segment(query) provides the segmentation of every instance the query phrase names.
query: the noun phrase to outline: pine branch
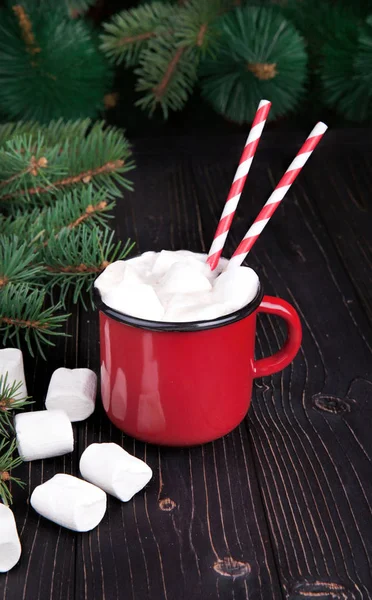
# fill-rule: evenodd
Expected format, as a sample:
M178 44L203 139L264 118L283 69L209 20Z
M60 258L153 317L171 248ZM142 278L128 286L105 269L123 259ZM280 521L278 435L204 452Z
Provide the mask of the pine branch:
M36 121L22 122L23 121L0 124L0 150L16 137L24 135L30 136L35 143L40 135L42 136L46 147L57 145L61 149L66 141L72 138L82 139L87 135L88 131L92 124L91 120L87 119L68 121L62 119L58 119L46 125L42 125ZM36 147L31 144L34 153Z
M175 12L174 8L170 3L154 2L151 4L145 4L129 10L127 10L113 16L111 20L103 25L105 33L101 35L101 49L111 61L117 64L124 62L127 67L137 65L140 52L146 48L149 40L172 28L171 22Z
M175 38L180 45L190 47L194 47L199 50L204 54L208 50L213 50L213 45L217 40L218 35L214 23L218 16L234 7L234 0L189 0L179 12L175 34Z
M57 238L51 239L47 246L37 255L42 263L48 283L48 289L53 292L57 285L59 298L64 306L68 292L73 289L72 301L76 304L79 300L86 308L84 294L91 291L95 279L110 263L116 260L122 260L126 257L133 247L129 239L123 247L121 242L114 243L114 233L108 230L102 231L94 224L90 227L83 226L72 231L66 229L62 231Z
M85 13L89 8L95 4L96 0L65 0L67 7L69 13L72 18L75 18Z
M8 382L8 373L0 376L0 435L8 438L14 431L12 420L12 410L22 410L27 406L34 402L29 401L27 397L16 397L20 395L19 390L23 383L15 381L11 383Z
M23 463L22 459L19 457L14 458L14 454L16 450L16 441L8 442L5 438L0 441L0 498L3 503L8 506L12 503L12 497L11 492L8 486L10 483L14 483L22 487L26 486L20 479L12 476L12 471Z
M35 262L35 253L42 247L47 245L51 237L57 237L63 229L74 229L82 225L88 225L92 223L96 223L103 227L108 227L107 220L113 217L107 213L114 208L115 202L110 199L110 195L103 191L94 191L90 184L87 188L75 189L70 192L57 195L54 204L41 210L36 208L31 211L25 212L18 210L10 217L0 216L0 235L6 236L7 239L16 236L20 239L27 241L31 257L30 262ZM3 257L3 269L7 262ZM14 254L9 251L9 255Z
M86 116L96 117L103 109L104 94L110 90L112 83L112 73L103 54L99 51L97 37L92 27L81 19L70 19L64 2L47 3L21 0L16 6L1 9L0 20L0 111L12 119L36 119L47 123L54 118L76 119Z
M60 329L69 315L63 314L56 314L62 306L61 302L49 308L44 308L46 292L38 289L34 289L28 284L8 284L0 292L0 330L3 334L2 342L4 346L9 342L15 342L19 348L21 341L21 332L26 342L30 354L34 357L34 346L40 353L45 358L41 344L54 345L49 337L57 335L67 335Z
M23 241L15 235L8 236L0 233L0 291L9 284L13 284L32 281L37 285L37 279L42 275L42 269L37 263L35 266L35 255L33 250L27 241Z
M145 109L149 109L151 114L159 104L166 119L170 110L180 110L184 105L195 84L198 60L197 54L194 48L189 48L178 46L170 34L150 41L147 48L140 55L140 67L135 71L138 76L136 90L146 93L136 104Z
M287 113L297 105L303 94L307 75L307 57L304 41L292 24L284 18L276 7L264 7L242 6L219 18L217 24L220 36L214 57L206 57L200 67L202 94L211 104L217 112L238 123L249 122L253 119L259 101L263 98L270 98L272 102L271 119Z
M101 187L113 195L119 196L118 185L131 190L131 183L122 175L134 167L129 144L121 131L113 127L104 128L104 122L96 122L84 138L76 136L76 132L83 133L89 123L78 124L70 123L61 141L56 141L57 134L61 127L61 123L56 123L48 130L42 129L36 133L15 135L0 150L0 201L11 203L38 202L39 198L46 195L50 196L61 190L76 186L84 186L91 181L96 189ZM55 142L48 146L48 141Z

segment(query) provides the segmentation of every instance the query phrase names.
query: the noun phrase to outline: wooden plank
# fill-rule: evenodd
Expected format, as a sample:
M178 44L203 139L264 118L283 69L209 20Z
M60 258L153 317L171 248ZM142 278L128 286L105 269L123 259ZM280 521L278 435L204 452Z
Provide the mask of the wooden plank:
M345 151L342 156L330 157L326 163L319 161L317 167L320 181L324 182L314 194L314 181L307 176L304 180L303 185L309 197L313 197L320 215L355 288L359 300L363 307L371 323L372 321L372 202L371 200L372 176L371 162L372 156L372 145L367 143L362 146Z
M92 441L113 441L123 445L125 449L148 462L154 472L154 478L145 491L126 504L110 499L107 516L97 530L78 538L76 569L76 597L80 599L163 598L167 600L193 598L277 599L282 598L278 582L247 432L244 425L224 439L202 447L187 449L160 448L133 441L111 426L107 418L98 410L93 418L80 428L79 448L80 452ZM190 176L190 162L180 145L177 155L161 153L161 141L137 155L138 168L134 173L136 194L126 197L117 209L117 224L120 237L134 236L139 250L185 247L200 251L205 247L194 183ZM97 369L99 365L96 321L92 315L85 315L81 324L81 342L79 348L79 362Z
M267 293L284 297L296 307L302 318L304 337L301 351L291 366L281 373L257 382L254 400L246 424L253 447L257 471L284 595L292 600L303 598L370 598L372 594L371 558L372 554L371 506L372 502L370 436L371 407L368 398L371 392L371 328L356 296L355 291L315 206L314 198L321 193L327 175L339 176L337 162L319 176L317 166L328 159L328 150L318 150L317 164L309 165L308 178L312 179L311 197L302 175L253 249L248 261L259 273ZM243 196L229 246L230 253L241 238L293 156L286 146L280 156L263 150L254 162L247 189ZM204 162L194 161L193 174L205 233L211 240L234 170L236 156L223 162L215 156ZM272 318L261 319L257 344L258 354L270 355L284 340L282 325ZM347 184L353 189L352 180Z
M14 503L13 508L22 545L22 556L17 566L7 574L0 574L0 599L5 600L44 600L74 600L74 590L76 534L39 517L29 504L29 498L34 488L59 472L72 474L76 472L77 458L76 453L56 458L25 463L17 469L16 475L26 482L26 487L22 490L17 486L13 486ZM71 368L76 366L75 357L79 341L78 334L79 311L75 309L67 324L66 331L71 337L57 338L57 346L46 350L47 360L45 361L39 356L32 358L24 350L26 380L29 394L33 396L34 403L32 410L44 410L44 402L51 375L56 368L63 366ZM74 425L74 436L77 440L76 427Z

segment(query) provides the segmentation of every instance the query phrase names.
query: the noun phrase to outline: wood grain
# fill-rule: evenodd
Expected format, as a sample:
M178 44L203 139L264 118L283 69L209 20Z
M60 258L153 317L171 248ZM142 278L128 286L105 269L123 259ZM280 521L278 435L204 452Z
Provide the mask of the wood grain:
M0 598L8 600L80 599L251 600L367 600L372 597L372 481L370 427L372 411L370 244L371 216L369 156L371 149L360 134L329 133L250 254L248 263L257 270L267 292L289 300L301 314L304 336L301 352L286 371L256 382L251 410L244 423L226 438L198 448L172 449L145 445L121 434L107 419L99 403L93 417L76 426L76 451L68 457L24 465L19 474L28 480L29 490L15 492L15 512L23 544L22 562L7 575L0 576ZM135 193L122 199L117 208L117 234L124 239L129 235L137 241L137 251L165 248L208 250L245 138L230 138L146 140L136 145ZM127 504L110 498L107 514L97 530L80 536L38 518L27 503L28 492L59 470L77 474L79 456L90 442L113 440L149 463L155 476L144 491ZM295 153L305 135L288 135L284 143L281 135L269 134L262 142L241 201L226 252L231 253ZM75 310L68 328L73 337L60 342L46 362L27 360L28 382L41 409L51 372L58 366L88 366L99 372L96 313ZM261 317L257 339L257 356L270 355L284 342L284 325L275 318Z
M372 553L371 524L371 468L368 394L371 390L371 327L355 295L355 276L346 271L329 233L333 223L324 224L319 205L325 206L316 193L330 172L337 179L337 161L320 170L324 160L320 151L312 171L323 175L304 184L302 179L278 210L278 214L255 247L248 261L259 273L268 292L286 298L296 307L302 317L304 338L301 352L292 365L283 372L256 384L255 399L246 422L254 448L255 460L283 590L287 598L372 598L371 557ZM252 184L241 201L249 203L241 210L252 220L267 197L269 189L279 178L290 159L285 156L268 168L266 158L262 155L251 170ZM229 179L218 163L206 167L194 166L200 189L207 181L210 189L204 213L205 229L212 220L211 234L219 216L219 207L213 201L221 188L227 188ZM265 355L276 350L283 340L283 334L276 321L268 318L262 322L258 337L258 349ZM234 248L248 225L238 221L232 239ZM344 221L339 203L332 208L338 216L337 224ZM363 212L371 224L371 209L366 206ZM327 208L339 199L327 195ZM344 244L344 256L350 257ZM363 244L363 230L358 234ZM356 264L349 260L348 268Z

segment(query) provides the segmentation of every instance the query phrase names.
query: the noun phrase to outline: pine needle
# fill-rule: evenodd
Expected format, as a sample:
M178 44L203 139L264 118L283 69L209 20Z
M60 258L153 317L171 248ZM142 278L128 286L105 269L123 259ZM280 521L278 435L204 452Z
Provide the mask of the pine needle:
M217 112L238 123L250 122L253 118L259 102L263 98L270 98L272 105L270 119L286 114L295 108L302 96L307 75L307 57L304 41L291 23L285 19L276 7L257 7L245 6L236 9L219 18L218 23L220 34L218 46L213 57L207 56L200 67L202 94Z
M9 442L5 439L0 441L0 498L3 503L8 506L12 503L12 496L9 487L9 483L14 483L22 487L26 485L18 478L11 475L13 469L14 469L21 465L23 461L20 457L13 458L16 450L16 441Z

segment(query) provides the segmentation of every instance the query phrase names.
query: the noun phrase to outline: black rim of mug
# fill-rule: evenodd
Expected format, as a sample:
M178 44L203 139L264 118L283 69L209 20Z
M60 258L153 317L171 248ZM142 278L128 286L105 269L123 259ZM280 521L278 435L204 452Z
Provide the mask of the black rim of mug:
M253 313L257 308L261 302L263 297L263 290L260 283L256 296L249 304L234 312L214 319L189 322L163 322L143 319L122 313L111 308L102 301L99 291L95 287L93 294L94 301L97 308L108 317L127 325L138 328L152 331L167 332L188 332L203 331L217 328L232 324L243 319Z

